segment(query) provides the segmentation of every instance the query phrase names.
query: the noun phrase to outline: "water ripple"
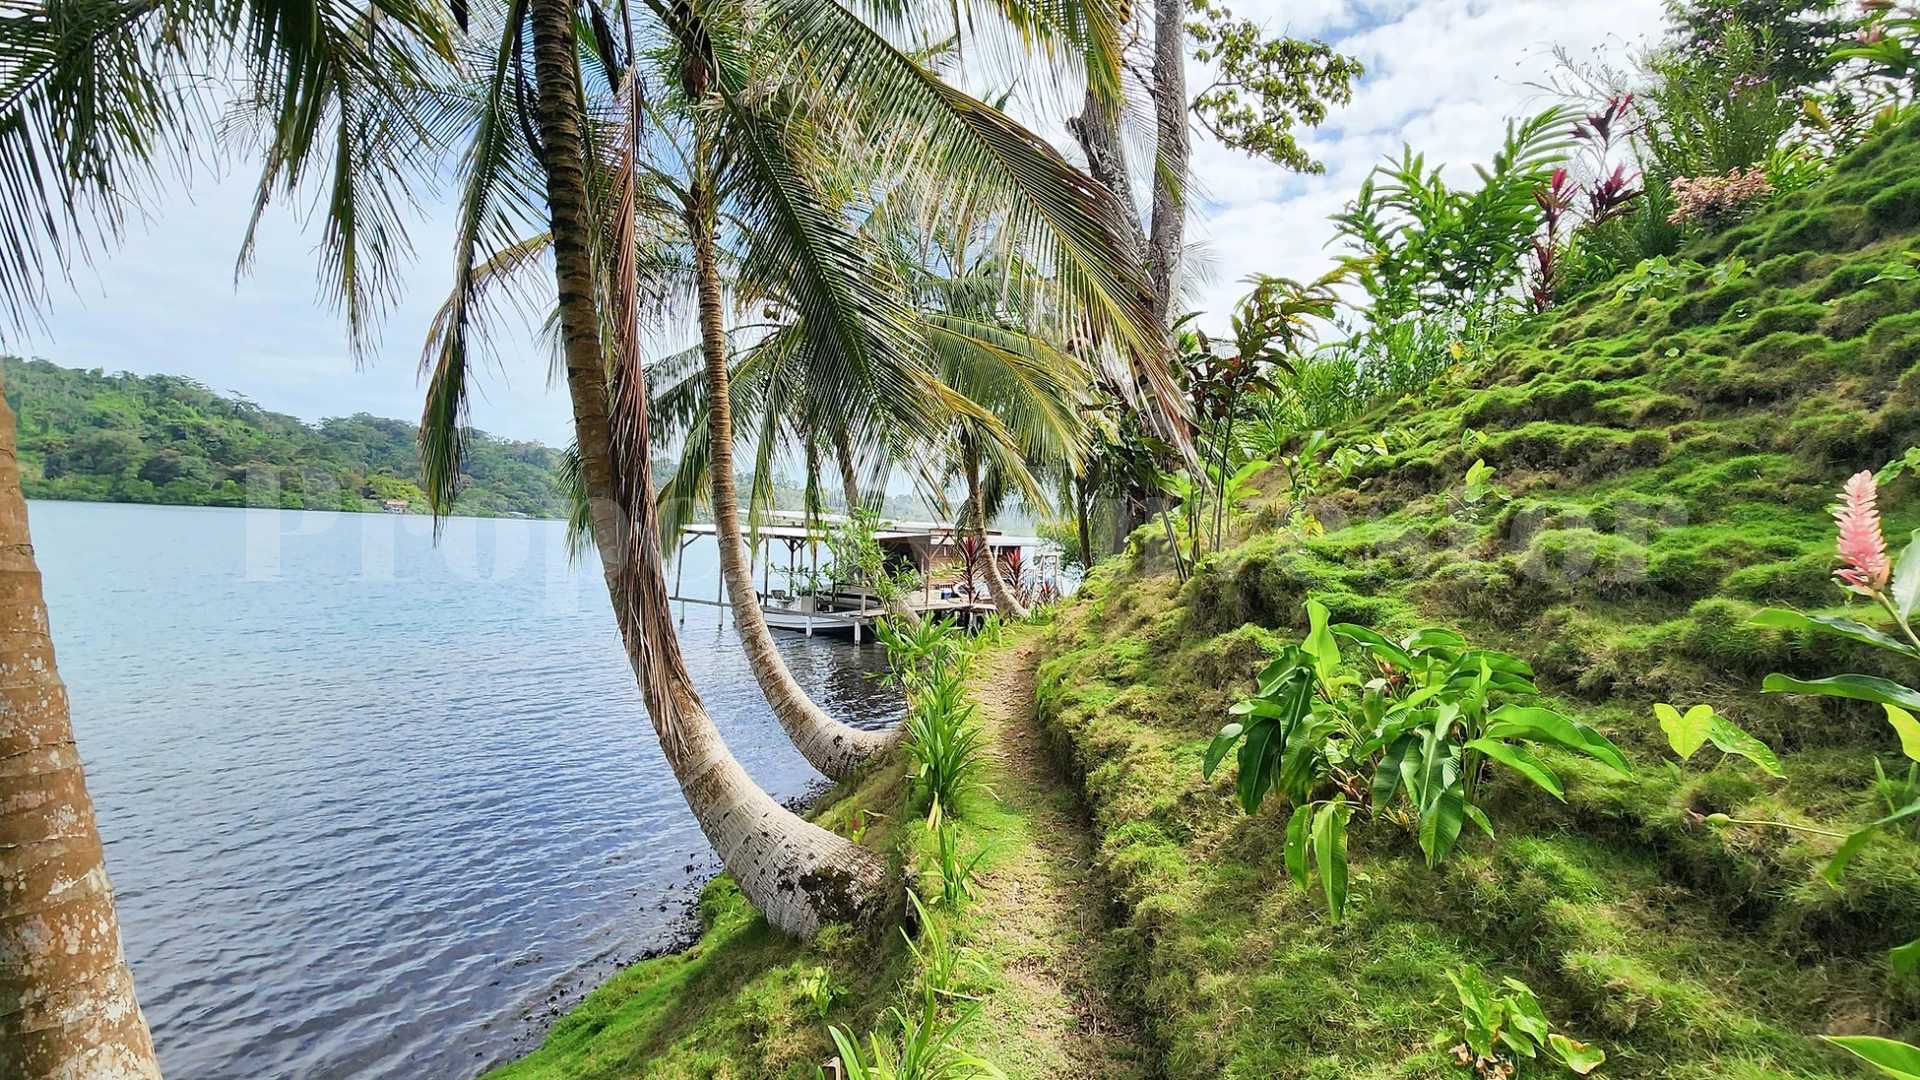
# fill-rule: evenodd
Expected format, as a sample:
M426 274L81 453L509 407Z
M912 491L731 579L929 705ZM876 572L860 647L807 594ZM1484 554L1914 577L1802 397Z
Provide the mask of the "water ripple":
M30 513L62 666L116 889L127 953L168 1076L198 1080L462 1079L525 1050L546 1021L617 967L667 939L682 902L717 868L660 755L628 671L596 573L566 567L557 522L456 522L439 550L415 519L33 502ZM681 630L687 661L717 723L755 780L785 800L819 779L784 741L716 609L692 606ZM877 649L791 636L781 642L796 675L831 710L867 728L890 722L898 703L869 676L884 662ZM712 595L712 553L693 549L684 575L689 595Z

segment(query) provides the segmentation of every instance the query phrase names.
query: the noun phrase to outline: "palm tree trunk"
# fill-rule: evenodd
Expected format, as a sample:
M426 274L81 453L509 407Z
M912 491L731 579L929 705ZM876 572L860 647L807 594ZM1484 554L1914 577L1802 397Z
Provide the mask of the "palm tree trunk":
M1087 159L1089 175L1104 187L1120 207L1127 226L1126 234L1121 239L1129 242L1135 255L1143 254L1147 244L1134 197L1118 111L1104 102L1093 88L1085 90L1082 113L1066 122Z
M708 427L713 504L721 567L738 633L755 679L789 739L812 766L836 781L852 775L861 764L898 741L898 731L866 731L838 722L813 702L788 669L767 626L753 583L751 562L743 534L734 475L733 439L726 336L714 228L715 208L706 201L707 188L696 183L689 221L694 243L702 343L708 379Z
M593 533L621 634L662 749L700 826L747 898L777 929L808 936L825 923L858 919L878 906L884 890L884 862L878 855L789 813L756 785L730 753L695 691L672 629L651 484L644 377L629 334L620 343L621 394L610 396L596 300L593 236L583 158L572 5L565 0L534 0L530 5L538 94L537 117L548 200L564 364L575 422L582 481L590 504Z
M1185 76L1185 18L1188 0L1156 0L1153 76L1158 152L1154 177L1151 225L1146 257L1155 313L1163 329L1170 329L1177 308L1184 244L1185 200L1190 144Z
M865 504L860 489L859 480L848 433L843 423L836 423L833 427L832 439L842 481L847 514L851 516Z
M1092 546L1091 531L1091 502L1089 488L1084 479L1076 477L1069 481L1071 485L1076 514L1076 521L1083 566L1086 572L1092 572L1095 560Z
M988 589L997 611L1003 618L1024 619L1028 617L1029 611L1002 576L997 559L988 543L985 528L986 517L980 479L978 453L970 446L962 450L968 490L968 505L969 527L976 544L983 553Z
M95 818L72 733L66 690L59 678L19 480L12 414L0 395L0 958L0 1079L9 1080L73 1077L160 1078L161 1074L123 951Z

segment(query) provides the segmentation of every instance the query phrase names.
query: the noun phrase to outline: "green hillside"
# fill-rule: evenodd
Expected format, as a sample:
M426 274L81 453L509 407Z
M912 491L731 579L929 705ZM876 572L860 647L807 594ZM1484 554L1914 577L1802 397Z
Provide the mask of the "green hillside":
M1875 763L1897 788L1908 767L1878 705L1758 691L1769 671L1811 678L1854 670L1912 682L1917 673L1837 638L1751 626L1760 605L1840 610L1829 509L1848 474L1884 466L1920 441L1920 282L1908 252L1920 227L1920 126L1909 124L1847 158L1830 178L1671 262L1592 290L1499 344L1490 363L1350 423L1310 468L1268 473L1262 507L1243 519L1238 546L1207 558L1179 584L1156 531L1136 533L1129 557L1101 567L1049 636L1039 693L1042 723L1083 782L1121 924L1112 988L1144 1022L1169 1078L1462 1076L1450 1053L1461 1009L1444 974L1467 964L1530 984L1556 1028L1605 1049L1612 1077L1857 1077L1867 1073L1814 1034L1920 1035L1920 981L1891 972L1886 951L1920 935L1920 849L1912 830L1882 829L1835 887L1818 876L1836 840L1767 826L1712 827L1708 813L1849 832L1888 812ZM1352 899L1345 925L1332 925L1319 887L1296 889L1282 860L1289 808L1275 797L1250 817L1233 801L1234 766L1202 780L1202 754L1267 660L1307 628L1306 600L1391 637L1432 624L1527 660L1553 705L1614 739L1636 766L1630 781L1568 753L1542 754L1566 782L1565 804L1504 771L1485 797L1497 840L1468 827L1450 858L1428 870L1412 830L1381 820L1351 827ZM1784 780L1709 751L1679 765L1652 716L1654 703L1710 703L1781 752ZM1882 488L1890 537L1920 525L1920 482L1904 475ZM1479 460L1496 470L1487 494L1463 485Z
M63 368L46 361L3 357L0 362L8 402L16 415L23 487L28 498L213 506L276 505L295 509L379 510L388 499L406 500L410 512L424 512L414 424L362 414L322 420L316 427L237 397L222 397L192 379L168 375L140 376ZM560 454L538 443L507 441L476 432L463 465L465 483L454 512L485 517L513 513L544 517L563 516L566 503L556 480Z

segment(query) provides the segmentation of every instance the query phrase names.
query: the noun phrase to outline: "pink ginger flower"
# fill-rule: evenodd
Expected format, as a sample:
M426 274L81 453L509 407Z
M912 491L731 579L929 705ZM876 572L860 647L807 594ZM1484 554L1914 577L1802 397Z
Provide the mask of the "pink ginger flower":
M1843 503L1833 512L1839 531L1838 552L1845 566L1835 572L1836 576L1862 593L1873 593L1886 585L1891 573L1877 507L1877 485L1872 472L1862 471L1848 480L1843 490Z

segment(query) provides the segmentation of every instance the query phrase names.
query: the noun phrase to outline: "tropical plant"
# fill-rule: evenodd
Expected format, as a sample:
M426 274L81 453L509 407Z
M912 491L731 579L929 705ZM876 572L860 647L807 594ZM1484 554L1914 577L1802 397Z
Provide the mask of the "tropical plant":
M1715 28L1715 39L1711 47L1656 49L1644 61L1648 82L1639 95L1646 115L1637 135L1643 146L1643 158L1652 159L1648 171L1664 178L1718 176L1764 164L1803 115L1796 88L1783 85L1773 75L1774 53L1769 32L1736 19L1722 19Z
M921 935L917 943L904 926L899 930L913 958L923 999L940 1000L965 999L970 997L959 989L962 979L969 973L981 976L990 975L989 969L969 947L955 943L939 920L930 913L915 893L909 890L908 895Z
M1755 625L1793 631L1829 633L1920 662L1920 640L1910 622L1920 598L1920 530L1896 559L1889 559L1880 519L1877 482L1874 473L1864 470L1847 480L1835 517L1838 528L1838 553L1842 566L1834 572L1839 584L1850 594L1872 601L1889 619L1899 638L1855 620L1835 616L1811 615L1784 609L1765 609L1752 616ZM1877 675L1845 674L1805 681L1775 672L1764 678L1762 692L1816 694L1880 704L1907 757L1920 764L1920 691ZM1920 792L1869 825L1838 836L1843 842L1821 873L1835 882L1880 828L1920 816ZM1906 792L1886 783L1882 772L1883 787L1889 794Z
M1775 190L1766 173L1758 168L1743 170L1735 168L1723 176L1675 177L1670 183L1676 205L1668 220L1677 225L1694 225L1710 232L1723 230L1753 214Z
M907 602L907 594L919 585L918 574L910 567L895 567L875 536L880 524L878 514L857 504L847 515L847 520L829 529L827 544L833 555L833 563L826 569L832 580L855 584L869 592L890 618L910 627L924 620Z
M1484 459L1477 459L1466 472L1459 494L1461 510L1469 520L1477 520L1485 506L1492 500L1504 501L1507 497L1504 491L1493 484L1494 469L1486 464Z
M912 690L905 727L907 749L913 763L911 775L916 796L927 801L930 820L940 814L942 806L952 812L960 796L973 784L975 774L983 767L979 727L973 723L975 705L969 700L965 675L949 665L936 669Z
M1566 113L1555 107L1521 122L1509 122L1505 139L1490 166L1476 169L1481 185L1471 190L1453 187L1409 145L1396 163L1379 166L1363 182L1357 197L1332 219L1352 254L1348 256L1371 303L1366 315L1372 328L1387 327L1422 312L1441 313L1467 327L1488 324L1516 305L1523 258L1543 220L1535 195L1570 148Z
M929 995L913 1018L896 1007L888 1011L901 1032L897 1041L885 1040L877 1033L870 1033L864 1045L845 1029L833 1026L829 1030L845 1080L1004 1080L1004 1073L985 1058L958 1050L952 1043L957 1033L977 1018L982 1005L972 1002L950 1020L943 1018L938 1000ZM818 1069L817 1075L824 1080L827 1072Z
M898 626L886 617L876 621L875 634L887 650L890 668L883 678L912 692L927 680L950 671L964 676L970 655L962 632L954 620L949 618L926 619Z
M1207 540L1216 551L1222 546L1227 516L1233 505L1227 489L1236 473L1236 427L1254 398L1276 392L1275 376L1295 373L1297 359L1319 336L1314 322L1330 320L1339 301L1336 288L1351 272L1344 264L1311 284L1261 274L1247 279L1255 288L1239 301L1231 317L1231 348L1222 347L1201 330L1182 335L1182 372L1196 421L1201 427L1201 473L1209 482L1211 523ZM1201 514L1189 514L1191 559L1197 560L1201 544Z
M935 839L935 871L940 884L939 901L949 909L957 909L971 901L976 868L988 852L983 848L970 856L962 854L958 826L946 817L937 799L929 811L926 827Z
M1501 988L1492 988L1478 970L1470 965L1446 973L1459 999L1464 1041L1451 1049L1456 1062L1469 1067L1486 1080L1502 1080L1513 1075L1516 1059L1535 1060L1544 1051L1577 1075L1585 1076L1597 1070L1607 1059L1604 1052L1551 1030L1551 1024L1528 985L1510 977L1503 979Z
M1671 749L1682 762L1690 760L1697 751L1710 740L1722 754L1722 762L1733 755L1745 758L1773 777L1784 777L1780 761L1772 749L1706 704L1694 705L1683 712L1672 704L1659 703L1654 706L1655 715Z
M1429 867L1436 866L1450 853L1468 820L1491 836L1494 826L1480 805L1489 765L1499 764L1563 800L1561 780L1535 752L1546 745L1590 757L1625 777L1632 774L1625 756L1600 733L1549 709L1502 700L1537 696L1528 665L1505 653L1472 648L1454 631L1427 627L1395 643L1357 624L1330 624L1325 605L1308 600L1309 632L1301 644L1288 647L1260 673L1255 695L1236 704L1204 756L1203 775L1210 776L1237 746L1237 797L1245 813L1255 814L1269 793L1283 794L1294 806L1286 834L1286 858L1291 876L1304 888L1317 866L1334 921L1342 919L1346 903L1345 825L1350 812L1413 826ZM1341 640L1358 647L1355 664L1342 655Z
M846 988L835 981L831 969L824 966L815 966L802 973L800 981L801 992L810 1009L817 1017L824 1019L830 1011L834 1000L847 992Z

